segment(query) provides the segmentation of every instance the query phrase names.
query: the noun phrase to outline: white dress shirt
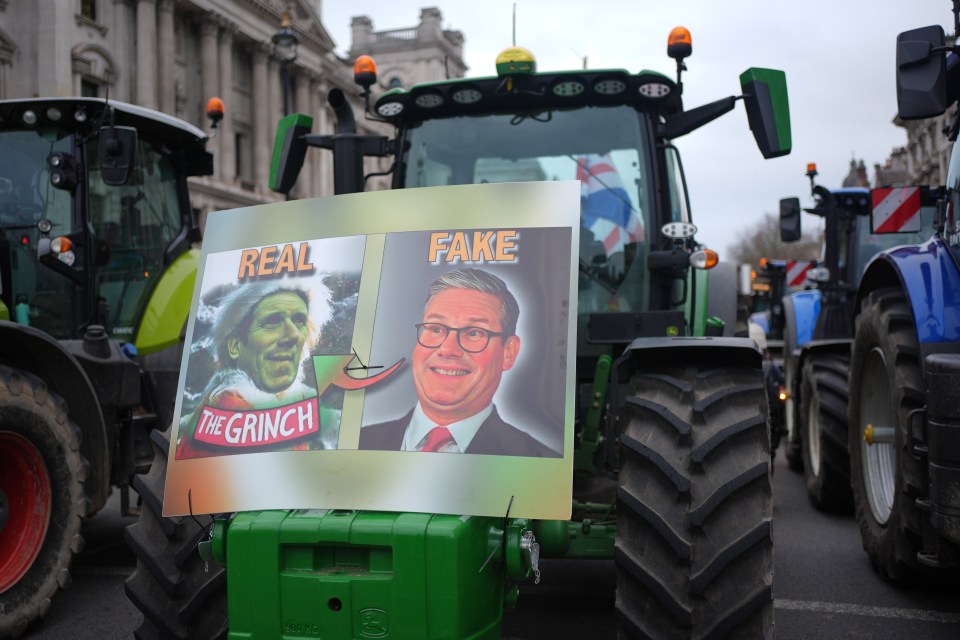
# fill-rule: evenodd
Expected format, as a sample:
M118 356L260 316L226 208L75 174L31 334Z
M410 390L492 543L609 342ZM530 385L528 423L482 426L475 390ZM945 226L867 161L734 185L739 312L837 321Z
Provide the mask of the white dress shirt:
M489 417L493 410L493 405L491 404L478 413L463 420L446 425L454 440L439 449L439 452L456 453L464 452L468 447L485 420ZM426 416L418 401L405 432L401 448L402 451L416 451L428 433L438 425Z

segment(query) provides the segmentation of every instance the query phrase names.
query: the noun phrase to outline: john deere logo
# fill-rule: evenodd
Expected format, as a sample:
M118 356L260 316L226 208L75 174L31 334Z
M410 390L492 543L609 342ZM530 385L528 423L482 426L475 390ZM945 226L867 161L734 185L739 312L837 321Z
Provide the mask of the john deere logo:
M359 611L359 630L360 636L368 638L378 638L386 636L388 631L388 618L387 614L384 610L372 608Z

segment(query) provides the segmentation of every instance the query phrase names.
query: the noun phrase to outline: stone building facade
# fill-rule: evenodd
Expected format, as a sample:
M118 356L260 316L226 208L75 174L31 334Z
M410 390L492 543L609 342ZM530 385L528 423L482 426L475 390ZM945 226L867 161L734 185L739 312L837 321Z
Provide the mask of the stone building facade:
M207 99L216 95L223 100L227 113L207 147L214 154L215 174L191 180L192 202L202 226L207 212L277 201L283 198L268 189L269 169L276 124L283 112L282 65L271 42L285 15L300 41L296 59L288 65L290 109L314 116L313 132L333 132L335 124L325 96L335 86L345 91L358 115L364 109L352 77L352 59L340 58L321 20L322 0L0 0L0 99L77 95L106 97L163 111L210 131L205 112ZM462 34L438 30L442 16L438 9L426 9L405 54L423 59L411 69L442 67L444 59L462 74ZM292 195L299 198L333 194L332 156L329 151L311 149ZM358 116L358 132L391 135L392 128ZM390 164L384 160L369 159L368 171L382 171ZM405 84L418 77L403 75L405 67L389 67ZM386 186L387 177L370 180L368 189ZM350 56L369 52L354 42ZM448 43L458 42L455 51Z
M371 18L367 16L352 17L351 26L352 35L349 56L352 60L362 54L373 55L378 65L379 84L383 90L398 87L408 87L414 84L464 77L467 68L463 60L463 34L459 31L444 30L442 26L442 14L438 8L426 8L421 10L419 26L375 32Z
M948 164L953 143L947 139L946 131L956 116L957 107L955 106L939 117L919 120L904 121L897 117L893 120L896 125L905 128L907 135L907 143L902 151L896 150L891 154L891 162L899 155L907 173L908 184L935 186L945 184Z

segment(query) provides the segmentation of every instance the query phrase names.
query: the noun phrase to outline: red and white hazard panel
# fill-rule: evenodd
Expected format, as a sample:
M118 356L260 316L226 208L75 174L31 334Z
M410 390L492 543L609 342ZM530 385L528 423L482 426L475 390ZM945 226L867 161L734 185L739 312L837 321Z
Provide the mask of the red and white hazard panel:
M920 189L916 187L901 187L899 188L882 188L872 190L872 226L875 233L892 233L915 232L921 231L921 218L920 214L921 204Z
M786 285L789 287L800 287L807 284L807 275L814 263L810 261L786 261Z

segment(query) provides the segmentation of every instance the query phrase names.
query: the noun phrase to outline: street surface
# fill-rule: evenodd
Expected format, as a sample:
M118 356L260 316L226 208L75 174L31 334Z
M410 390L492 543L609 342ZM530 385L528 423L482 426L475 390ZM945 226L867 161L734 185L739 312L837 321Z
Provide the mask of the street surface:
M878 579L861 547L857 526L852 516L828 516L817 512L808 504L801 475L790 472L781 456L777 459L774 480L775 504L775 614L777 637L781 640L833 638L869 638L931 640L960 638L960 589L945 591L896 588ZM135 560L123 543L123 527L134 519L118 517L118 501L114 495L106 509L88 522L85 528L86 548L75 562L72 586L56 598L44 622L31 628L24 638L35 640L106 640L131 638L140 616L123 594L123 580L133 569ZM615 637L613 561L543 561L541 584L522 587L518 609L505 614L503 638L530 640L549 638L607 639Z

